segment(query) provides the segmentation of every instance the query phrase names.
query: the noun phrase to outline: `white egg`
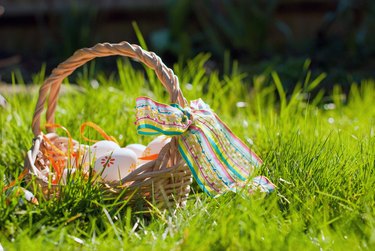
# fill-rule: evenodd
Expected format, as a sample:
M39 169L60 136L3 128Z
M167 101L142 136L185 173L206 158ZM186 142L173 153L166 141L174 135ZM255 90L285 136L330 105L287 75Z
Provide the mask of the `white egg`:
M147 147L141 144L130 144L125 147L125 149L133 150L132 151L136 154L138 159L137 160L137 167L145 163L150 162L147 160L143 160L139 158L142 157L144 152L146 148Z
M144 150L140 158L138 159L137 166L140 166L153 160L151 159L141 159L142 157L146 157L150 156L151 157L156 157L151 155L159 154L160 150L168 143L170 142L171 138L163 135L162 135L157 137L152 141L150 142Z
M125 149L133 150L132 151L138 156L136 157L141 157L143 153L146 148L147 147L141 144L130 144L125 147Z
M163 147L172 140L171 139L171 138L164 135L163 135L156 137L154 140L149 143L144 151L142 156L147 156L155 154L158 154Z
M101 175L102 178L107 181L116 181L120 180L126 176L136 168L137 159L137 155L131 150L122 148L118 148L112 152L108 152L100 157L96 159L94 166L94 170Z
M104 141L99 141L94 144L95 145L90 146L88 150L85 153L83 157L83 162L86 162L91 163L105 154L109 153L107 152L112 152L115 150L120 149L120 146L114 142L113 141L103 140Z

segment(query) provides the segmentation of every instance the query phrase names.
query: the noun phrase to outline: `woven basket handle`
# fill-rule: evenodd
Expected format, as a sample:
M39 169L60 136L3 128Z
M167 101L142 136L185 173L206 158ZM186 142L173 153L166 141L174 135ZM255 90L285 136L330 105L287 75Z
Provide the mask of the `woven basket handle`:
M48 94L49 94L46 116L47 123L54 123L54 116L61 84L64 78L70 75L73 71L87 62L97 57L113 56L114 55L126 56L140 61L155 71L156 75L168 92L171 99L171 103L177 103L184 107L187 103L180 89L178 79L171 69L168 68L155 53L146 51L137 45L132 45L126 42L122 42L117 44L104 43L100 43L91 48L85 48L78 50L69 58L54 69L51 74L40 88L38 101L35 110L32 123L32 129L35 136L40 135L40 117L44 109ZM54 128L47 128L47 132L54 132Z

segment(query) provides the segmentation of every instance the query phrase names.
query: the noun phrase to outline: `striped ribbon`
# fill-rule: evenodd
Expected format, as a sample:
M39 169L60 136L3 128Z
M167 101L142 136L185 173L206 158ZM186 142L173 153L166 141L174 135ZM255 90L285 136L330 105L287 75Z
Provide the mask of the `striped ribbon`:
M200 99L191 101L190 107L183 108L176 104L166 105L155 101L147 97L139 97L136 101L136 124L138 133L144 135L155 135L162 134L170 136L178 136L178 147L179 151L189 167L194 177L201 189L209 195L214 197L228 191L238 192L246 186L251 193L256 188L263 192L270 192L274 190L274 185L266 178L262 176L256 177L249 181L249 179L254 169L258 167L262 164L262 160L253 152L235 135L231 131L210 108L209 106Z

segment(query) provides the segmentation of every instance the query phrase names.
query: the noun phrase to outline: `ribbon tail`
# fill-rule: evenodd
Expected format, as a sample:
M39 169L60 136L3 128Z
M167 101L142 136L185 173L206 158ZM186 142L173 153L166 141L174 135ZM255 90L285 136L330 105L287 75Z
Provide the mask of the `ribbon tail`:
M259 167L262 163L259 157L254 153L235 135L231 131L212 111L207 110L195 110L191 113L194 118L194 124L189 127L188 131L179 137L179 150L182 156L188 165L199 186L210 196L215 197L225 192L230 191L236 192L242 183L247 181L252 175L255 168Z
M190 169L195 179L204 192L214 197L227 191L232 190L233 184L237 182L237 177L230 171L231 167L224 157L218 153L215 145L210 137L208 137L202 128L195 126L191 126L188 131L179 137L178 146L180 152Z

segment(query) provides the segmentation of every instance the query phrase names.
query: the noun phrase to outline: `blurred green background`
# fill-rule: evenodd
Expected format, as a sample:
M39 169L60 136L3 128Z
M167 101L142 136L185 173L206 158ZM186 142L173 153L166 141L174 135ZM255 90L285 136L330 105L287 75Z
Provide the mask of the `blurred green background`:
M116 1L94 0L14 0L10 1L0 0L0 82L11 83L11 72L16 70L21 74L26 82L30 82L33 74L39 71L46 62L47 73L60 62L71 55L77 49L91 46L98 42L119 42L124 40L134 43L139 43L134 31L134 22L138 26L146 41L149 50L153 50L170 66L177 61L191 58L202 52L210 53L211 57L205 66L208 72L216 69L222 74L229 73L233 61L237 61L241 71L247 72L248 78L273 71L278 72L286 90L292 90L297 82L305 77L300 75L307 59L312 74L316 76L323 72L328 73L321 87L330 90L334 84L340 84L345 91L351 83L375 77L375 1L367 0L183 0L120 0ZM101 62L103 71L115 70L115 60Z

